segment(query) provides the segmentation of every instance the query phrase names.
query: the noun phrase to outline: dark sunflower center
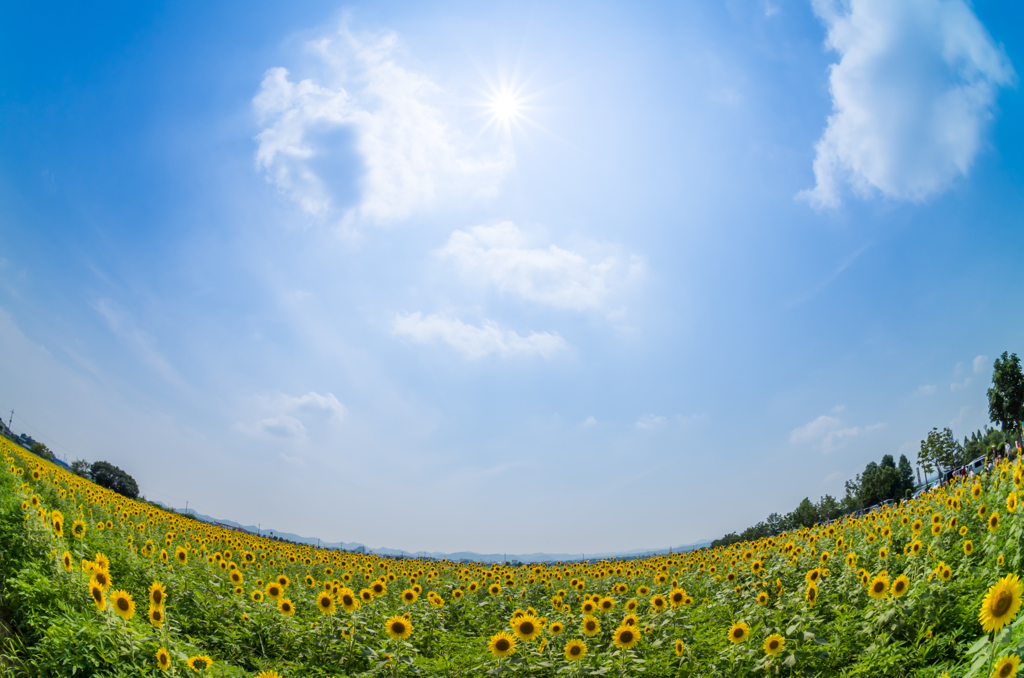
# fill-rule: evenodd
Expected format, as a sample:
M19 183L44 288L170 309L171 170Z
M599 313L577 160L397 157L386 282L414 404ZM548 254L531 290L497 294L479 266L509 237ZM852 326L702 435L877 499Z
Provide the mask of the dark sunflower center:
M502 638L497 641L495 645L496 649L500 652L506 652L510 647L510 643L506 638Z
M344 605L349 606L351 606L354 602L351 596L347 595L346 595L344 596L343 597L343 601Z
M392 625L392 632L399 635L405 633L405 625L401 622L394 622Z
M744 633L743 629L736 629L734 632L734 638L741 639L743 638L744 634Z
M331 603L331 599L329 597L325 597L321 599L321 606L325 608L329 608Z
M152 614L154 620L159 621L163 620L162 619L162 615L160 611L158 610L154 610Z
M1012 594L1007 591L1001 591L995 603L992 607L992 611L994 616L1000 617L1006 614L1012 603Z
M998 674L1000 678L1009 678L1013 673L1014 668L1012 663L1006 662L1000 669L999 674Z
M771 640L769 643L769 649L774 651L774 650L778 649L780 643L776 640Z
M535 632L535 625L529 621L525 621L520 624L520 632L525 635L529 635Z
M884 589L885 587L883 582L876 582L875 586L874 587L874 591L877 593L881 593Z
M201 670L206 668L206 664L205 660L201 659L199 659L195 661L195 666Z
M586 626L587 630L594 630L596 626L596 624L592 621L587 621Z
M97 602L101 601L102 596L102 591L97 587L93 587L91 591L93 599Z
M627 630L620 633L620 642L624 643L628 643L632 642L634 636L632 632Z
M582 649L579 645L575 645L570 648L570 654L574 656L575 656L579 655Z
M129 604L127 598L119 598L116 603L118 608L122 611L127 612L129 609Z

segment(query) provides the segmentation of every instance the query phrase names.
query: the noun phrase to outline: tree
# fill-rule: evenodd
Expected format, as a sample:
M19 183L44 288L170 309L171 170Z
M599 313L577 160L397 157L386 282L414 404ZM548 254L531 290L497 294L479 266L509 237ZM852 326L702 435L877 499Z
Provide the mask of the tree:
M134 499L138 497L138 487L136 482L131 476L121 469L107 462L99 461L93 463L90 469L91 476L95 483L129 498Z
M1006 440L1006 436L1000 429L992 429L986 426L984 429L972 433L970 437L965 437L963 445L964 449L964 456L966 460L970 461L980 457L984 457L988 456L993 446L997 446L1002 448Z
M889 457L888 463L881 464L869 463L860 478L859 495L861 505L865 507L874 505L886 500L894 498L899 485L899 475L890 456Z
M46 445L40 442L33 442L29 450L34 454L48 460L53 460L53 455Z
M913 469L909 461L906 456L901 454L897 468L899 479L899 487L904 498L916 487Z
M935 427L928 434L925 440L921 440L921 446L918 456L918 461L927 473L931 473L938 466L939 473L965 464L964 449L953 436L952 431L948 428L944 428L941 432Z
M818 517L817 510L806 496L792 513L792 527L810 527L818 522Z
M995 360L992 380L993 385L988 391L990 421L1000 425L1003 432L1016 432L1019 439L1024 418L1024 373L1022 373L1021 363L1017 355L1004 352L1001 357Z
M821 498L815 508L820 521L831 520L839 517L842 513L840 504L835 498L828 494Z
M91 476L90 463L83 459L79 459L72 462L70 468L72 472L80 476L89 480L93 479Z

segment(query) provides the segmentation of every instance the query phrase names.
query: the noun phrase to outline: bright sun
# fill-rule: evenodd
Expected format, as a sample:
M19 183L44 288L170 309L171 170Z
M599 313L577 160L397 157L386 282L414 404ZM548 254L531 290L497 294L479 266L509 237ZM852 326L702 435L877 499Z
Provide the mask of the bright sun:
M516 119L521 113L522 104L513 92L506 90L497 93L492 97L491 104L491 108L494 116L504 122L509 123Z

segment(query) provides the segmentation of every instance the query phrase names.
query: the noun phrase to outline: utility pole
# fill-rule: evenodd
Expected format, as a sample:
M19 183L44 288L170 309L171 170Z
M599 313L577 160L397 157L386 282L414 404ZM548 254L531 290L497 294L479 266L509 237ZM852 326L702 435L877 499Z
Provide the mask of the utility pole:
M8 427L9 429L13 420L13 416L14 410L12 409L10 413L9 424L8 422Z

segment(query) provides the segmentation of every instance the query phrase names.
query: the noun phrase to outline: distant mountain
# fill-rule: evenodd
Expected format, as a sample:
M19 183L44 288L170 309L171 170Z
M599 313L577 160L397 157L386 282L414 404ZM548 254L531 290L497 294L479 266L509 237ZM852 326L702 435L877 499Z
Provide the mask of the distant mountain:
M608 558L630 558L686 552L709 546L712 540L703 540L695 543L660 549L641 549L624 552L576 553L484 554L469 552L444 553L440 552L410 552L386 547L371 549L362 544L353 542L324 542L318 539L267 529L259 529L255 526L241 524L231 520L214 518L189 509L187 513L207 523L217 523L241 529L254 534L277 537L291 542L315 545L325 548L353 551L361 551L382 556L442 559L457 561L461 560L490 563L497 562L510 562L529 563L578 561L582 559L597 560ZM181 513L186 511L172 508L158 502L153 502L171 511Z

